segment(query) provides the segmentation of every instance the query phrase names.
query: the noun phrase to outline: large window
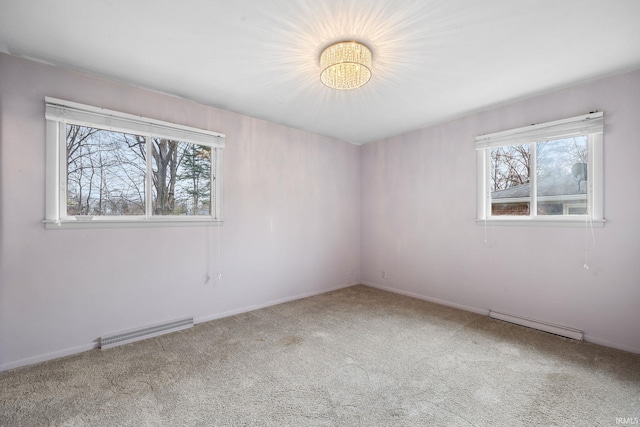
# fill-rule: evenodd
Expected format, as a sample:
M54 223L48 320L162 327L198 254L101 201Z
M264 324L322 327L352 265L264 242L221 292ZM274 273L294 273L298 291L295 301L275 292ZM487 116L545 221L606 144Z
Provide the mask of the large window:
M47 227L85 227L123 225L194 224L221 222L221 194L222 150L224 146L224 136L220 134L55 99L46 98L47 137Z
M602 112L480 136L476 138L478 165L478 185L477 218L482 221L502 223L584 224L585 220L601 224L603 220L602 191L602 152L603 115Z

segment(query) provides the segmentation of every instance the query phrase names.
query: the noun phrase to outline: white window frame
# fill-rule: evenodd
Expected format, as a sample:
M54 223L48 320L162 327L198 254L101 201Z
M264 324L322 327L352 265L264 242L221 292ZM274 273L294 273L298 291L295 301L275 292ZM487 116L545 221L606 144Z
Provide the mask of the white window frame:
M595 112L580 116L478 136L476 140L477 166L477 204L476 223L484 225L519 225L584 227L586 222L595 227L602 227L605 222L603 204L603 128L604 116L602 112ZM588 166L587 215L537 215L536 160L536 143L577 136L588 136ZM519 144L532 144L531 179L531 194L527 199L530 203L530 215L517 216L499 215L491 216L491 186L490 182L491 160L490 152L492 148Z
M222 225L222 186L223 152L225 144L225 134L195 128L129 114L49 97L45 97L46 111L46 210L44 222L46 229L169 226L197 226ZM150 206L151 202L151 162L147 161L147 172L145 177L146 199L147 208L145 215L113 216L68 216L66 209L67 192L66 161L66 124L71 124L145 136L149 145L152 137L159 137L207 146L211 147L213 157L211 166L213 179L211 189L211 215L184 216L164 215L152 215Z

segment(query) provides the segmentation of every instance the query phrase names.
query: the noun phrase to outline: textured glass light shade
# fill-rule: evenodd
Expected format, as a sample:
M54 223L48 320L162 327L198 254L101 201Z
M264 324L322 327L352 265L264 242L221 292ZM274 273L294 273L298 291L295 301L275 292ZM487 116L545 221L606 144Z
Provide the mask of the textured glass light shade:
M320 57L321 73L320 77L323 84L333 89L346 90L357 88L367 83L371 77L371 67L372 57L371 52L365 45L355 42L339 42L328 47L323 51Z

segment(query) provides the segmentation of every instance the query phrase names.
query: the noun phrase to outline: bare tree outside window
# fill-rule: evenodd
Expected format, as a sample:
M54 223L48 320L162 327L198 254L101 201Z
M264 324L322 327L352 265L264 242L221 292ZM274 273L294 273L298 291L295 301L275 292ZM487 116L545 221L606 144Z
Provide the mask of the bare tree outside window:
M523 216L530 215L531 205L531 180L536 179L536 197L537 215L569 215L586 213L588 148L588 136L582 136L527 144L511 145L492 148L490 152L491 158L490 183L491 187L492 215L516 215ZM536 166L535 173L532 173L532 148L535 144Z
M476 209L477 219L497 225L506 224L524 226L535 225L582 226L584 221L600 226L604 225L603 172L604 112L597 112L480 135L476 137L477 183L477 200Z
M528 183L530 178L530 144L523 144L521 145L512 145L495 148L491 150L491 191L503 190Z
M588 164L588 145L586 136L570 138L537 143L537 179L542 180L571 174L573 166L579 163L584 164Z
M153 138L152 142L153 156L152 170L153 174L153 214L158 215L210 215L211 211L211 170L212 160L210 147L158 138Z
M145 196L144 179L146 167L144 159L144 146L136 142L137 136L76 125L67 125L67 214L72 215L144 215Z
M147 137L70 124L66 126L67 180L67 214L75 216L99 216L146 215L146 198L145 179L147 172ZM155 137L150 140L151 153L152 215L211 215L212 155L211 147L202 145Z
M570 215L587 213L588 145L588 136L582 136L577 137L546 141L538 143L536 147L537 156L536 177L538 185L537 198L537 215Z

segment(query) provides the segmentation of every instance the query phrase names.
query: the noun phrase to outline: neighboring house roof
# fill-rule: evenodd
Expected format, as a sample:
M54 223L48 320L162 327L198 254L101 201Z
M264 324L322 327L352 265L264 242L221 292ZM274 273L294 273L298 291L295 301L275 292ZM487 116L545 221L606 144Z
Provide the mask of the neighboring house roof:
M577 181L572 174L540 180L539 180L537 189L538 197L545 197L571 195L587 194L587 185L586 181ZM519 185L502 190L495 191L491 193L492 200L501 199L508 199L529 197L530 193L530 183Z

